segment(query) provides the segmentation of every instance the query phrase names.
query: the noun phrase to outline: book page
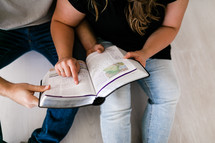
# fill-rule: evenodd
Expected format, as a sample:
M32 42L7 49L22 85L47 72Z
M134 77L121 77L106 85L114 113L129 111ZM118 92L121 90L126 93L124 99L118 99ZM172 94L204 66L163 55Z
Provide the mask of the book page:
M137 68L127 59L123 59L124 55L121 52L116 46L113 46L106 48L104 52L100 54L96 52L95 52L91 54L87 57L87 64L93 83L95 89L97 93L111 82L112 82L116 79L132 71Z
M149 76L149 74L140 63L134 60L130 59L129 60L134 66L135 64L136 69L133 70L127 73L122 76L121 76L115 80L113 81L115 82L111 82L101 90L97 94L98 97L105 97L117 89L123 86L124 85L140 79L143 78L145 78Z
M85 63L83 61L79 61L80 65L80 71L78 75L79 83L78 85L75 84L73 78L71 77L64 77L60 76L56 73L55 69L51 69L44 78L43 81L43 85L51 85L51 89L44 92L43 94L50 96L63 97L73 97L88 96L95 95L95 91L91 81L91 79Z

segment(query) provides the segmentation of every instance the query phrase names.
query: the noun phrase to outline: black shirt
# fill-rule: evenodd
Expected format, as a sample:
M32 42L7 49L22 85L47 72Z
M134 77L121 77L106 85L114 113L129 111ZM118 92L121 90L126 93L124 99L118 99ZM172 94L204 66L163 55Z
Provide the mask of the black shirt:
M102 12L101 12L103 9L105 5L105 0L96 0L98 9L100 14L97 21L96 22L95 11L92 7L88 2L88 0L69 0L70 3L79 11L85 14L87 19L94 31L96 35L97 36L102 38L103 39L111 42L117 46L127 51L134 51L142 49L144 44L148 38L156 29L160 27L163 21L165 14L165 9L159 5L156 10L153 11L153 13L160 17L159 21L153 21L150 23L143 36L140 35L136 32L132 31L127 21L124 13L124 9L126 5L127 0L108 0L108 5L106 9ZM170 52L170 45L164 49L150 58L167 59L171 59ZM158 4L159 3L165 6L169 3L174 1L176 0L158 0Z

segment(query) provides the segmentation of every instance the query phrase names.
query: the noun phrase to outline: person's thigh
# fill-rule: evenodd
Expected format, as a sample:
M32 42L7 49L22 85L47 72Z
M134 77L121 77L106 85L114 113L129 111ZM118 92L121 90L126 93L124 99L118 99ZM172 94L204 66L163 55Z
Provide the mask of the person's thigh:
M130 88L130 84L128 84L118 89L108 96L105 101L101 106L100 111L101 109L100 121L102 137L104 143L130 143L131 141L131 125L130 121L131 109L131 101Z
M28 41L26 38L26 32L27 32L25 28L21 28L23 29L11 30L6 31L4 30L0 30L0 69L6 66L12 62L25 53L29 51L29 48Z
M54 65L57 63L58 59L58 58L55 46L53 42L52 37L50 31L50 24L49 22L38 26L35 26L30 28L31 34L33 40L32 45L32 49L42 54L43 55ZM86 56L86 52L81 43L78 39L79 38L75 38L73 49L73 57L79 60L85 60Z
M143 120L142 132L143 136L143 141L149 143L156 143L158 142L162 143L166 143L168 140L174 119L175 111L177 102L178 102L179 97L179 93L178 86L174 70L172 64L172 60L152 59L147 60L146 69L150 74L151 75L149 77L138 81L141 86L144 90L149 98L147 106L144 113Z
M58 60L57 53L51 36L50 29L50 22L36 26L33 26L28 28L29 30L31 41L31 49L36 51L43 55L44 56L49 60L52 65L55 65Z
M131 101L130 88L130 84L124 85L126 86L121 87L109 95L101 106L100 111L101 109L100 122L101 126L102 138L104 143L130 143L131 141L131 126L130 122L131 108ZM99 38L97 42L101 44L106 48L113 45L111 42L105 41Z
M149 59L148 61L147 59L146 70L149 72L150 76L149 77L138 81L138 82L147 94L149 96L150 102L157 104L167 101L177 101L179 97L179 90L177 81L174 69L171 60L159 59Z
M49 108L48 107L46 116L43 123L42 128L35 129L30 138L29 141L30 143L39 142L43 142L58 143L65 137L73 123L76 114L78 110L78 108L66 109L57 109ZM40 53L46 57L52 64L53 65L55 65L58 60L57 53L53 42L52 39L50 31L50 23L46 23L41 25L30 27L29 28L30 33L32 41L32 50L34 50ZM80 43L75 43L73 47L79 51L79 49ZM86 55L79 52L74 52L75 56L82 55Z

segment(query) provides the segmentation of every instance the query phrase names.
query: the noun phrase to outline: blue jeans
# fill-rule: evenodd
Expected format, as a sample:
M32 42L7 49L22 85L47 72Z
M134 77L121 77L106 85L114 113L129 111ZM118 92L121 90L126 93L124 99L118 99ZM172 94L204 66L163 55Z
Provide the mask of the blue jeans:
M45 23L45 24L13 30L3 31L5 30L0 30L0 69L9 64L19 57L25 53L33 50L38 52L45 56L54 66L58 59L57 55L56 50L53 43L50 32L50 23ZM34 131L29 141L35 143L37 142L42 143L57 143L61 141L65 136L69 130L73 122L75 116L77 112L78 108L72 109L47 109L47 113L45 119L41 128Z
M137 81L141 87L145 92L149 98L147 106L144 112L144 115L142 121L142 135L144 143L167 143L168 139L174 119L175 112L177 103L179 98L179 91L174 70L173 71L172 60L156 59L148 59L146 63L146 70L150 73L149 77ZM130 85L126 85L117 90L107 97L105 102L101 106L101 114L100 118L101 122L101 127L103 142L106 143L131 143L131 125L130 120L131 108ZM101 43L105 46L107 43L108 47L111 44L107 42L105 43Z

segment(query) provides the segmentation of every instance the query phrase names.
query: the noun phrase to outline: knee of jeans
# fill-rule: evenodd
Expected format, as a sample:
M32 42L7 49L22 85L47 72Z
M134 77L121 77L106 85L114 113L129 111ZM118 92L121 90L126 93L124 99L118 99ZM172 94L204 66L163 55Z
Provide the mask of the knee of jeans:
M101 119L105 120L114 121L118 120L118 121L126 119L129 119L130 121L131 109L132 108L127 108L129 109L115 111L111 112L110 111L108 112L101 112L101 116L100 114Z
M171 89L169 94L170 96L167 100L168 102L176 105L178 103L180 96L180 92L179 85L178 84L174 84L174 85Z
M124 118L129 116L130 118L131 110L131 105L129 100L127 101L122 101L121 104L119 100L119 103L107 104L105 106L105 104L100 107L101 114L101 118L105 118L106 120L110 120L108 119L112 120L116 119L117 120L121 118Z
M125 111L129 112L131 110L131 106L130 101L124 101L124 102L116 104L112 103L114 104L106 104L108 105L103 104L100 108L101 114L112 114L116 113L117 114L123 112L127 112Z
M173 84L175 85L172 85L165 89L162 89L162 92L161 90L158 92L152 93L151 97L149 98L149 102L152 104L163 104L176 105L178 103L180 96L180 90L178 84Z

